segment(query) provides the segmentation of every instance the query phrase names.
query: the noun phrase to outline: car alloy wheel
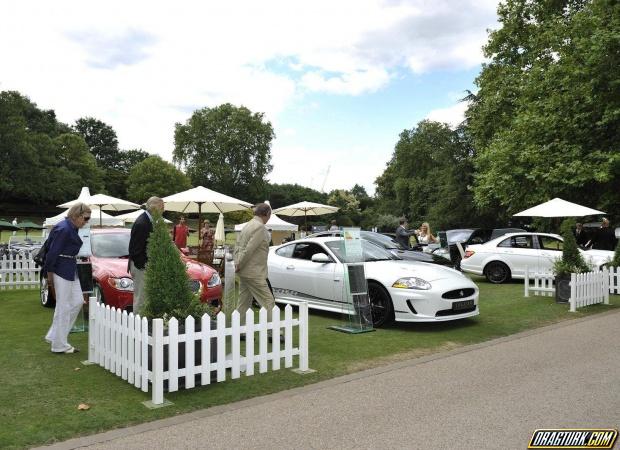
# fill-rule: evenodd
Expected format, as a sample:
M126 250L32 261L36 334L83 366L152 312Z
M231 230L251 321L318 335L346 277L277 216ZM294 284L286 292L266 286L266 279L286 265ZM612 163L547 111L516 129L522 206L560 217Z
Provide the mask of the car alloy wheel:
M509 280L511 276L509 268L504 263L498 262L489 263L485 269L485 274L488 281L495 284L500 284L505 282Z
M394 319L394 314L392 302L388 292L386 291L384 287L377 283L372 281L368 283L368 292L372 317L373 327L379 327L391 323Z

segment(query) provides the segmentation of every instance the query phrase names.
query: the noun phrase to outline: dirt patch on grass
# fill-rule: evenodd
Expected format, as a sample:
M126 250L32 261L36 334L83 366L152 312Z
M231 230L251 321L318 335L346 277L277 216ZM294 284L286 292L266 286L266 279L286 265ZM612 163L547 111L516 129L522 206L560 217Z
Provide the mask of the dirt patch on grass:
M411 359L417 358L431 354L452 350L463 346L464 344L448 341L440 346L431 348L421 348L393 354L367 361L360 361L347 365L346 370L350 373L361 371L367 369L384 366L393 363Z

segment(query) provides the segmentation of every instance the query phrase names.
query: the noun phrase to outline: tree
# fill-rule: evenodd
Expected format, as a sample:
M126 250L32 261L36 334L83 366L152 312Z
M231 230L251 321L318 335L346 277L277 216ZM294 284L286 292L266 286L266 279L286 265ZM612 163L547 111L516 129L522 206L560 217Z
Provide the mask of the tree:
M499 5L498 12L501 28L491 33L484 54L489 58L476 82L479 88L467 113L468 123L477 150L475 180L473 187L476 203L480 206L498 204L512 213L557 196L576 201L586 198L592 206L602 208L620 206L617 190L620 174L620 74L617 69L620 62L620 3L609 0L563 0L544 2L529 0L509 0Z
M267 187L267 198L274 209L289 205L303 201L308 201L318 203L326 203L327 199L327 195L311 188L310 188L296 184L269 184Z
M77 120L74 127L75 131L83 137L95 159L100 167L106 170L113 169L117 169L120 161L120 152L118 146L118 141L116 133L112 127L101 121L91 117L85 117Z
M373 200L367 193L364 187L357 184L356 183L350 191L350 192L356 199L359 203L360 210L363 211L374 204Z
M266 188L265 176L271 171L271 143L275 135L270 122L264 122L264 113L253 113L243 106L239 107L227 103L214 108L204 108L194 112L184 125L177 123L175 127L175 137L174 162L185 166L187 174L194 185L204 185L209 188L235 197L259 201L264 200Z
M395 147L394 153L383 174L376 179L377 189L376 203L378 212L395 216L406 216L412 223L428 221L436 228L452 228L462 226L474 226L484 219L475 211L471 194L468 188L472 181L474 152L465 129L451 130L448 125L430 121L422 121L414 128L402 132Z
M106 190L111 195L120 198L124 198L128 197L127 189L128 185L128 178L130 173L133 168L150 156L150 154L142 150L134 149L132 150L120 151L118 154L119 161L116 168L106 170Z
M208 309L200 303L199 296L192 293L189 286L189 277L178 250L172 241L166 225L160 213L155 211L153 231L150 236L147 249L149 259L145 272L145 300L141 311L136 312L150 319L157 318L163 318L166 322L173 317L182 320L191 315L195 318L200 318Z
M82 137L75 134L67 133L56 137L53 141L57 162L60 167L56 170L60 171L58 179L62 181L63 189L69 196L73 193L79 192L82 186L89 186L95 192L102 189L104 185L103 181L104 171L97 166L95 159L89 151L88 147Z
M359 223L361 218L360 215L359 202L349 191L338 189L330 192L327 202L330 205L338 207L337 218L338 223L342 226L348 226Z
M127 183L127 194L129 199L136 202L143 202L152 196L164 197L191 188L191 184L188 177L179 170L172 164L163 160L158 156L150 156L139 163L130 171Z

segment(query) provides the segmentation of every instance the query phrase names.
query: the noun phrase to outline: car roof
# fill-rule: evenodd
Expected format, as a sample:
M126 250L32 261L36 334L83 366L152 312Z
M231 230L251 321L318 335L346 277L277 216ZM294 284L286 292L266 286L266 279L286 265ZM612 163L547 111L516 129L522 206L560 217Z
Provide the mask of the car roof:
M493 241L494 241L511 237L516 236L546 236L558 238L563 239L560 235L552 233L534 232L515 232L511 233L507 233L497 237L492 240Z

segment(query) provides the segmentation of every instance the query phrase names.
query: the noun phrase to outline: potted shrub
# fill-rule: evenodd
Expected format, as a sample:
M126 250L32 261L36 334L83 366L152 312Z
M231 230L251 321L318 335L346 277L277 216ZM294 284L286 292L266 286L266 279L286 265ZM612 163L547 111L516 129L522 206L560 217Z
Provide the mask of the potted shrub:
M195 330L200 331L200 319L205 312L213 315L215 308L208 304L200 303L199 293L194 294L190 288L190 279L187 273L185 265L181 259L177 248L174 244L160 213L154 212L153 217L153 231L149 237L148 248L148 261L145 274L145 301L139 314L151 321L156 318L162 318L164 322L164 333L166 333L169 320L174 317L179 321L179 333L184 333L184 321L190 315L196 319ZM185 343L180 343L178 349L179 361L178 368L185 368ZM201 352L201 341L196 341L195 348L195 365L200 364ZM211 353L213 362L216 355L215 339L211 339ZM165 361L167 361L167 348L164 352ZM215 326L213 319L211 324Z
M573 225L573 221L566 219L561 226L563 241L563 246L562 257L554 261L553 268L553 272L555 276L555 284L556 288L555 293L556 302L565 303L569 301L570 297L570 287L571 273L581 273L589 271L590 268L579 251L576 241L572 232Z

